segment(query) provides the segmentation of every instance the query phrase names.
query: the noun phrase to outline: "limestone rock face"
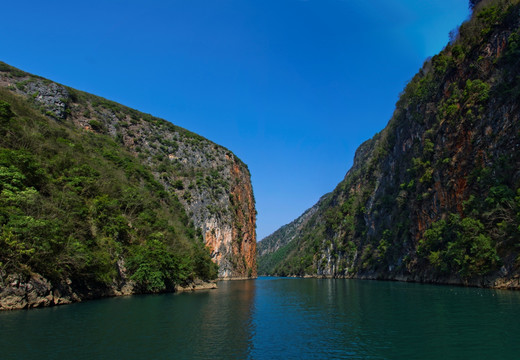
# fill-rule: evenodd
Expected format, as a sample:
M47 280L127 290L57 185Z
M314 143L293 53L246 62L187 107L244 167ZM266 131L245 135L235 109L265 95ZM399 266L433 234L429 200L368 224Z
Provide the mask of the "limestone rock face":
M6 87L19 94L31 97L37 105L42 107L46 114L60 120L66 119L68 112L68 103L70 100L70 94L65 86L40 78L27 77L23 76L21 78L0 76L0 86Z
M41 307L64 304L80 301L79 296L72 291L70 287L70 280L55 287L46 279L38 274L34 274L28 278L17 274L8 276L7 286L0 288L0 310L11 310Z

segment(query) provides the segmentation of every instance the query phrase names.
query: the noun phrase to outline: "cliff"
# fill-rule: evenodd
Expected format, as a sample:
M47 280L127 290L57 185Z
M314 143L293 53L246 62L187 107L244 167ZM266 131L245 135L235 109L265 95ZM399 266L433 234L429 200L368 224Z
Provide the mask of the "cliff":
M298 220L288 226L297 229L297 235L287 235L283 228L259 243L261 265L268 262L272 265L261 270L270 274L285 275L372 278L473 285L478 286L519 288L520 190L520 114L519 103L520 7L517 1L497 1L480 1L476 6L471 19L460 26L458 33L441 53L426 61L423 67L406 87L386 128L360 146L356 153L353 166L336 189L312 209L313 214L304 222ZM266 251L271 238L284 238L278 242L286 245Z
M255 203L248 167L229 150L193 133L165 121L102 98L67 87L0 63L0 107L2 119L0 147L0 224L2 231L0 239L0 293L20 293L19 288L34 288L37 283L51 292L66 287L69 300L136 292L170 291L197 278L217 278L227 279L256 277L256 260ZM171 263L158 265L160 253L171 259ZM219 267L215 271L209 258Z

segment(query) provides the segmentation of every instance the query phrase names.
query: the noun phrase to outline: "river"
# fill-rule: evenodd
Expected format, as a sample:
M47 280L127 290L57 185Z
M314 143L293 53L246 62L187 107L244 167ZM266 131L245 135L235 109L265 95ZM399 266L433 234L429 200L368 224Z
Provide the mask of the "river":
M520 292L405 283L338 279L310 279L260 278L256 280L218 282L219 289L190 293L134 296L105 299L58 307L0 313L0 359L280 359L517 359L520 353Z

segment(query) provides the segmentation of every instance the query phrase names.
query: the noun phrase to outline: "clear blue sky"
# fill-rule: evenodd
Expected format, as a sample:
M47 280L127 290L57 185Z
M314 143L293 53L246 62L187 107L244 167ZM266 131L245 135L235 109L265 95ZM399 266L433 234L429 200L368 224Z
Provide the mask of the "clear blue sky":
M258 240L294 219L337 185L350 167L357 147L384 127L390 118L399 94L427 57L436 54L448 42L448 33L468 17L468 0L254 0L88 1L30 1L6 1L2 5L0 60L22 69L84 91L96 94L173 122L230 149L247 163L251 172L258 213Z

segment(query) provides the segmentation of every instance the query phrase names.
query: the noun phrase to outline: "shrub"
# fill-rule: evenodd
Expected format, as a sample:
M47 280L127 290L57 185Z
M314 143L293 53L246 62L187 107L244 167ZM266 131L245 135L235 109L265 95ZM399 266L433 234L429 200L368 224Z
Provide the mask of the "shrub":
M182 181L182 180L179 179L174 182L172 186L176 189L178 190L182 190L184 189L184 185Z
M446 220L443 219L433 223L431 227L425 231L423 239L419 242L418 253L423 259L427 259L433 268L437 273L446 275L451 272L457 272L461 277L466 278L480 275L484 275L497 268L499 261L496 250L493 245L490 237L484 233L484 226L479 220L469 217L461 219L459 215L455 214L450 214Z
M11 119L14 115L11 109L11 107L9 103L5 101L0 101L0 124L7 124Z
M159 239L162 234L154 234L154 236L143 245L135 247L132 254L128 259L128 267L132 274L130 278L135 281L143 290L151 292L159 292L173 287L174 284L186 279L187 274L180 271L179 261L167 248Z
M89 121L89 124L93 130L98 131L102 131L104 127L102 123L99 120L93 119Z

